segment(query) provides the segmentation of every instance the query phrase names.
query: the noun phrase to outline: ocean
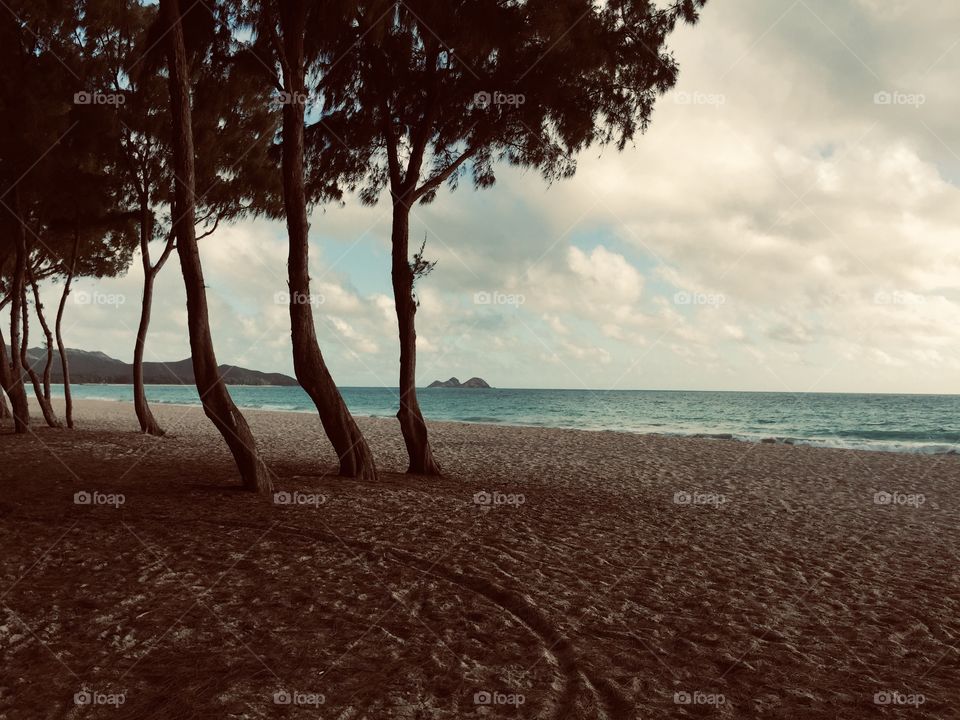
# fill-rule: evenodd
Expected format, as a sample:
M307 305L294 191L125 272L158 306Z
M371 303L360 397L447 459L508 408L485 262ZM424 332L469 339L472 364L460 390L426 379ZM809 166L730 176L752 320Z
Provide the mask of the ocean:
M816 446L930 454L960 452L960 395L814 394L665 391L512 389L470 390L439 388L419 390L419 400L426 419L433 420L576 429L594 431L605 430L672 435L729 437L754 442L768 439ZM299 387L230 386L231 395L240 407L275 411L316 412L307 394ZM392 388L346 387L340 389L351 411L358 416L393 417L398 407L398 391ZM132 402L132 385L72 385L74 398ZM191 386L152 386L147 386L148 397L152 403L199 405L198 392ZM54 386L54 393L62 397L62 386Z

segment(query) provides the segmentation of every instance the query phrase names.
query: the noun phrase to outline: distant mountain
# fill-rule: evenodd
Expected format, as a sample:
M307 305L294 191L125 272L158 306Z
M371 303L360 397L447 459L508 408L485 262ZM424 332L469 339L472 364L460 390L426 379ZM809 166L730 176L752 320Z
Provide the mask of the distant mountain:
M455 388L478 389L490 389L491 387L486 381L478 377L474 377L461 384L457 377L452 377L446 381L435 381L428 386L428 388Z
M132 365L110 357L102 352L93 352L67 348L67 355L70 366L71 383L104 384L132 384ZM144 384L194 385L195 381L191 358L167 363L155 362L144 362ZM278 373L266 373L230 365L220 365L219 370L227 385L282 386L294 386L298 384L294 378ZM46 359L46 351L40 347L27 350L28 363L41 375ZM59 353L55 350L51 376L52 382L59 383L63 381Z

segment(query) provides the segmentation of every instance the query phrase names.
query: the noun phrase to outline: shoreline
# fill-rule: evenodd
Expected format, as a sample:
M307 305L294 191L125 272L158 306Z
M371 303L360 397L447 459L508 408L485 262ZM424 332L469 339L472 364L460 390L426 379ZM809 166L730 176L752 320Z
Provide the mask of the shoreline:
M631 436L646 436L681 439L685 438L730 441L752 445L757 444L888 454L893 455L913 455L935 457L960 455L960 448L936 443L906 447L896 446L892 443L861 441L857 444L833 444L827 439L752 435L723 431L681 432L592 428L542 424L536 425L517 423L506 420L480 420L432 419L428 416L426 420L428 425L443 424L512 428L551 429L590 433L613 433ZM314 408L297 409L243 405L237 404L238 409L243 413L254 412L277 413L299 416L317 415ZM84 402L126 405L133 409L133 402L125 399L95 398L74 398L74 403ZM152 400L151 407L157 405L165 407L202 409L201 403L183 403ZM371 415L355 412L353 417L375 420L395 420L394 415ZM32 414L40 412L32 393L29 397ZM53 395L53 400L62 404L62 396ZM247 387L286 387L282 386L242 386ZM127 385L107 385L111 387L130 387ZM176 384L162 387L184 387Z

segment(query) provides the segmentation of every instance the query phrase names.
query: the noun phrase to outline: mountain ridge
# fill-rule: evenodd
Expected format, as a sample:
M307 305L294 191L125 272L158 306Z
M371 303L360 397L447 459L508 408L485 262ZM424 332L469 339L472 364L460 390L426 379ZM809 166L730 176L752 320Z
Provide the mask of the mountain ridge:
M132 364L115 359L100 351L88 351L67 347L67 358L69 362L71 384L131 384L133 375ZM168 362L143 362L144 384L149 385L195 385L195 380L191 357L183 360ZM226 384L245 386L298 386L296 379L281 373L269 373L225 364L218 367ZM46 359L46 350L40 347L27 349L27 359L31 367L41 376ZM51 382L62 383L63 379L59 352L54 349L51 370Z

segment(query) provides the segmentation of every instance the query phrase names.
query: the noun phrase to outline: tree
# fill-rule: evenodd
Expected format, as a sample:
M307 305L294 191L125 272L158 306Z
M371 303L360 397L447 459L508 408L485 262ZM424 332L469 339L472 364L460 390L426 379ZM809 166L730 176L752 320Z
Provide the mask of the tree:
M196 207L195 194L196 184L194 143L187 48L184 28L186 19L181 10L179 0L160 0L160 22L155 26L156 36L162 39L166 52L172 134L172 170L174 177L174 215L173 226L187 298L188 323L193 364L197 387L205 412L224 438L233 455L245 488L268 494L272 489L272 482L257 450L254 438L245 419L233 402L219 371L211 336L205 288L195 229ZM190 21L209 27L214 21L213 17L206 17L208 6L195 4L189 10Z
M326 434L339 458L339 474L370 481L377 477L374 459L367 443L343 399L323 358L316 334L310 293L308 206L320 199L335 194L336 173L329 168L319 169L310 190L306 187L305 112L308 95L307 78L319 65L330 47L326 40L344 24L343 3L310 3L305 0L259 3L255 17L257 36L251 53L263 67L279 66L279 76L270 73L279 95L282 118L281 155L282 194L289 241L288 270L289 307L295 375L315 404Z
M97 38L96 48L116 93L128 91L128 101L120 106L122 173L127 191L127 203L138 216L140 257L145 279L133 363L134 405L142 432L158 436L164 434L149 408L143 380L143 362L151 313L155 280L176 247L176 236L172 228L174 190L169 164L171 137L165 109L164 82L147 68L126 67L129 56L140 57L144 48L152 44L148 34L156 19L155 7L142 5L136 0L126 0L122 3L108 3L103 17L87 18L92 27L86 34ZM197 219L198 241L213 234L221 222L238 218L257 205L253 200L266 191L260 186L274 184L269 173L255 170L270 164L267 155L275 128L264 93L253 92L235 70L224 48L220 62L194 62L190 68L190 81L194 99L191 110L194 139L205 151L195 158ZM156 260L152 259L151 244L160 243ZM120 34L115 30L118 24L126 30Z
M14 258L9 268L10 340L10 358L6 358L6 345L1 358L4 367L2 376L13 407L16 433L25 433L29 426L29 413L23 381L22 327L28 278L27 271L31 246L37 238L31 225L33 203L45 189L40 181L50 161L51 152L72 128L68 125L69 105L64 100L72 71L67 63L71 61L68 37L74 24L76 9L72 4L29 3L24 0L13 0L0 11L0 213L3 217L2 228L3 255Z
M417 398L416 381L415 274L409 247L410 211L415 204L432 202L445 182L453 188L468 170L477 189L493 186L497 162L535 168L549 181L574 175L577 154L589 146L614 143L620 150L648 125L656 97L674 85L678 69L664 43L679 21L695 22L705 0L682 0L661 10L648 0L535 0L508 2L497 0L413 0L392 4L372 0L361 4L354 26L350 71L342 68L327 89L341 110L330 122L350 129L350 149L328 144L334 153L349 153L368 160L360 196L366 203L375 203L385 187L392 201L392 278L400 344L400 404L398 415L412 473L440 474Z

